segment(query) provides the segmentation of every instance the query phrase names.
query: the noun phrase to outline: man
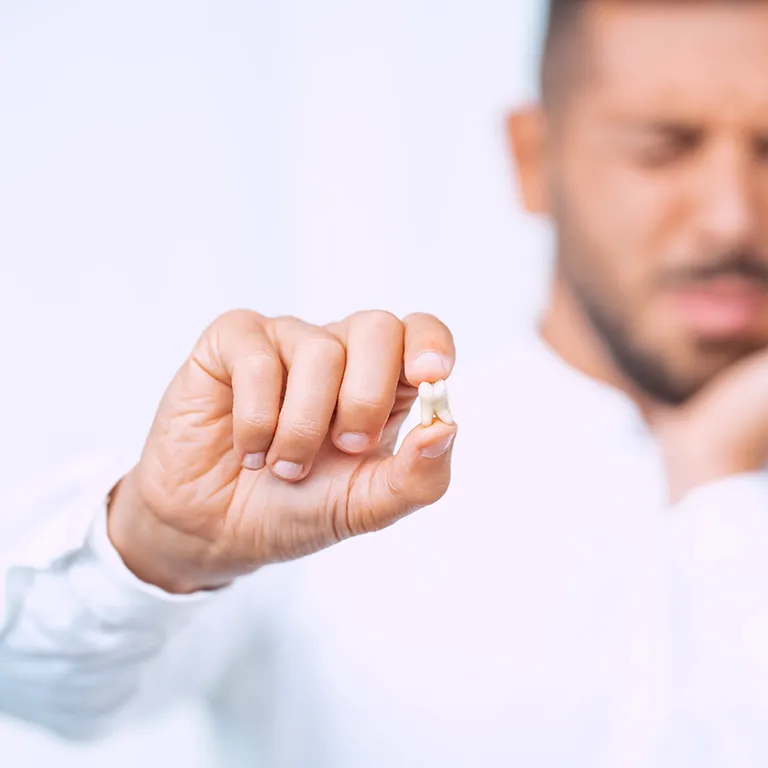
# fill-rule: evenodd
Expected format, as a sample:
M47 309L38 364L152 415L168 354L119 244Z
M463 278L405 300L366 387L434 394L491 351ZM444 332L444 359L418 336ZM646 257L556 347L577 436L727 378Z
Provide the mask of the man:
M550 300L536 337L515 339L476 376L450 377L461 430L451 491L436 507L389 526L447 491L456 426L439 423L411 430L392 454L420 382L441 380L453 372L454 352L450 331L433 317L362 313L325 327L248 312L230 313L208 328L164 395L142 457L103 502L116 476L84 481L47 516L23 512L34 523L4 568L5 621L0 648L0 706L70 737L87 737L134 713L146 715L181 694L205 697L214 715L225 766L752 766L768 761L768 486L764 472L768 455L768 101L768 2L554 1L542 69L542 104L515 114L509 124L525 202L530 211L551 216L557 233L557 261Z

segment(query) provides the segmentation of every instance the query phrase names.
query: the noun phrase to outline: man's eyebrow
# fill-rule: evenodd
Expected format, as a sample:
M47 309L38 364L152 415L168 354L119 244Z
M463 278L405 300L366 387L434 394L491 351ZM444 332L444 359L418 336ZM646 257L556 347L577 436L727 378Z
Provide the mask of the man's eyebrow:
M702 131L703 127L690 119L680 118L662 118L651 116L644 116L640 115L630 116L623 115L612 118L614 123L633 130L637 130L661 132L689 132Z
M614 121L615 127L625 133L640 136L664 136L693 141L701 138L706 132L706 128L690 121L680 120L633 117L635 118L622 118Z

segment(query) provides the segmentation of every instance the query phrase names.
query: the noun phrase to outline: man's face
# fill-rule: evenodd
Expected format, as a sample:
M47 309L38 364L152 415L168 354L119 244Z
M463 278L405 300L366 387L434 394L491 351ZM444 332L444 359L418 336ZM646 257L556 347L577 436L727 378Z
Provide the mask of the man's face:
M727 365L768 344L768 2L694 2L597 0L589 5L583 22L590 67L585 79L573 85L559 116L553 117L547 160L549 202L557 231L560 275L627 376L650 395L665 402L682 402Z

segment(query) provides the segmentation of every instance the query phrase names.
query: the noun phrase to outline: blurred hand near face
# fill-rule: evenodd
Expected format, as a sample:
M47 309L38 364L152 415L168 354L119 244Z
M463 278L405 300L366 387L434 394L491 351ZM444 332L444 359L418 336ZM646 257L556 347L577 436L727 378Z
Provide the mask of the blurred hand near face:
M768 463L768 351L763 351L746 358L723 372L705 388L683 406L657 410L654 420L665 456L671 501L678 501L695 488L731 476L763 470Z

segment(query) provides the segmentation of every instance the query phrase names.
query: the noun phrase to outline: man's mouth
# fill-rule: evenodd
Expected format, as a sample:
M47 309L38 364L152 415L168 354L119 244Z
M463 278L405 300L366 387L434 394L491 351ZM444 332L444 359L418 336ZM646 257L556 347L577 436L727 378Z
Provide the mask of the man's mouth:
M675 311L681 318L688 329L698 335L713 338L725 338L747 334L754 329L763 311L768 305L768 286L763 281L739 276L728 276L679 286L671 294Z

